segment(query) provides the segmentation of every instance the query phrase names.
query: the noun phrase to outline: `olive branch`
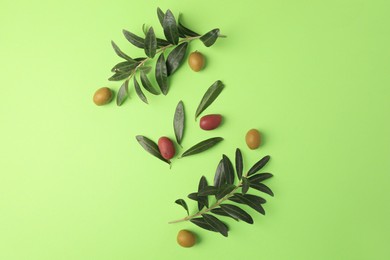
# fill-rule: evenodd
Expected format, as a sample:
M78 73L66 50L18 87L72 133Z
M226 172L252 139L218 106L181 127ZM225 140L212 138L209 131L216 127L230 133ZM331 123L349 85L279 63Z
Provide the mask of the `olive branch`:
M169 85L168 78L173 75L183 62L189 42L200 39L206 47L212 46L216 41L218 37L224 37L218 28L212 30L202 35L201 35L186 27L182 24L180 14L177 22L172 12L168 9L165 13L159 8L157 8L157 15L164 32L165 39L156 37L153 27L149 28L143 24L143 29L145 36L144 38L137 35L126 30L122 30L125 37L133 46L143 49L147 57L132 58L125 53L112 40L111 45L118 56L125 60L116 64L111 70L114 74L108 79L111 81L124 81L118 92L116 101L118 106L122 105L128 96L128 84L133 77L133 84L137 95L143 102L148 103L147 98L141 88L136 76L138 73L142 85L145 90L154 95L159 95L161 90L162 95L167 95L169 90ZM153 60L158 55L155 67L155 79L159 88L159 92L146 74L152 71L152 66L148 65L148 62ZM167 50L172 48L166 59L164 54Z
M198 211L190 216L187 204L183 199L179 199L174 202L183 207L187 212L187 216L183 218L169 222L170 224L188 221L204 229L211 231L218 232L227 237L229 229L227 225L216 217L214 215L224 216L243 221L250 224L254 223L253 219L246 211L235 205L226 203L228 200L240 204L244 204L252 208L261 214L265 215L265 211L262 205L267 202L264 198L247 193L250 188L257 190L272 196L274 195L271 189L261 182L272 177L272 173L257 173L269 162L270 156L266 156L261 159L252 166L247 173L243 174L243 159L240 149L236 148L235 165L238 182L238 184L234 186L235 174L233 166L229 158L224 154L218 165L214 178L214 185L208 185L206 177L202 176L199 183L197 192L191 193L187 197L198 202ZM216 202L209 206L209 196L215 196ZM240 188L242 192L238 192Z

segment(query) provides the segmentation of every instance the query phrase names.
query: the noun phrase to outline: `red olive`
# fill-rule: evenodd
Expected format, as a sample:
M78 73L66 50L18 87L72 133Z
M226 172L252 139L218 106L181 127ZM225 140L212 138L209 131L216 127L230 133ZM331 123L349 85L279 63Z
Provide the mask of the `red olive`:
M222 115L218 114L211 114L209 115L203 116L200 120L200 128L204 130L212 130L216 128L221 124L222 120Z
M167 159L168 160L174 157L175 153L175 148L173 142L167 137L161 137L160 139L159 137L158 144L159 150L163 158Z

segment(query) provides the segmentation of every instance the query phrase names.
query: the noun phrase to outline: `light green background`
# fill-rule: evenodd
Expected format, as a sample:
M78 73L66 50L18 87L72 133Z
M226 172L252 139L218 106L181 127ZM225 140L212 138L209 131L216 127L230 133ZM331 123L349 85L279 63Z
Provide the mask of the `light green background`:
M390 259L390 190L390 129L389 50L390 2L386 0L260 1L104 1L52 1L2 0L0 4L0 66L1 72L0 133L0 260L203 259ZM107 82L111 67L119 61L110 46L111 39L132 56L142 55L142 51L129 45L121 34L123 28L140 34L142 24L154 25L159 36L163 36L156 15L156 6L171 9L176 16L181 12L187 25L201 33L217 27L227 36L208 49L198 42L190 44L190 51L199 50L207 56L207 67L200 73L193 73L186 64L173 76L169 96L149 97L150 105L143 104L131 89L131 99L120 108L113 103L99 108L92 103L92 96L97 87L108 86L118 90L119 83ZM268 199L265 217L248 210L254 217L254 226L226 220L231 228L228 238L202 230L188 223L168 225L167 221L185 216L184 211L172 202L195 190L201 174L211 180L220 157L224 153L233 157L236 146L242 149L247 168L263 155L270 154L272 159L266 169L276 175L268 183L277 196ZM181 98L184 102L189 118L183 144L187 148L198 141L214 136L223 136L225 141L207 153L181 160L174 160L172 169L143 151L134 138L139 133L156 140L163 135L173 137L172 119L175 106ZM192 119L196 107L206 89L218 78L227 85L218 99L205 113L223 113L225 121L222 127L212 132L203 132ZM201 242L191 249L180 248L175 242L177 231L184 228L197 232ZM256 151L250 151L244 144L245 132L255 127L264 133L264 145ZM195 211L195 203L188 201L191 209Z

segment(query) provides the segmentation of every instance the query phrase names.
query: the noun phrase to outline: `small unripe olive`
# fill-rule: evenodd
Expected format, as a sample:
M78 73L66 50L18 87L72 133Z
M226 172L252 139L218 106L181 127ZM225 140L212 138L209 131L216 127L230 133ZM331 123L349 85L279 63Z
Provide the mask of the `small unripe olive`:
M196 242L196 238L195 234L187 230L182 230L178 232L177 239L178 244L183 247L192 247Z
M205 64L205 59L203 55L200 52L196 51L190 54L188 59L188 63L191 69L196 72L200 71L204 66Z
M253 149L257 149L260 146L261 142L261 136L259 131L255 129L252 129L248 131L246 135L246 143L249 148L253 150Z
M93 97L93 102L97 105L99 106L104 105L108 103L112 100L113 94L111 89L107 87L102 87L96 91Z

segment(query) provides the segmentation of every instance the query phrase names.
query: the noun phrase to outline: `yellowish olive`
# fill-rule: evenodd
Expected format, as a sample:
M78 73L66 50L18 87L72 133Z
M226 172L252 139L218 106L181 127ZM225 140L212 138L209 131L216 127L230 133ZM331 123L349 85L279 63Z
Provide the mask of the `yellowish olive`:
M93 102L97 105L99 106L104 105L108 103L112 100L113 94L112 90L110 88L106 87L102 87L96 91L93 97Z
M205 59L203 55L200 52L196 51L190 54L188 59L188 63L191 69L196 72L200 71L204 66L205 64Z
M196 238L195 234L190 231L186 230L180 230L178 233L177 237L177 241L180 246L185 247L192 247L196 242Z
M261 135L259 131L255 129L252 129L248 131L246 135L246 143L249 148L253 150L258 148L260 146L261 142Z

